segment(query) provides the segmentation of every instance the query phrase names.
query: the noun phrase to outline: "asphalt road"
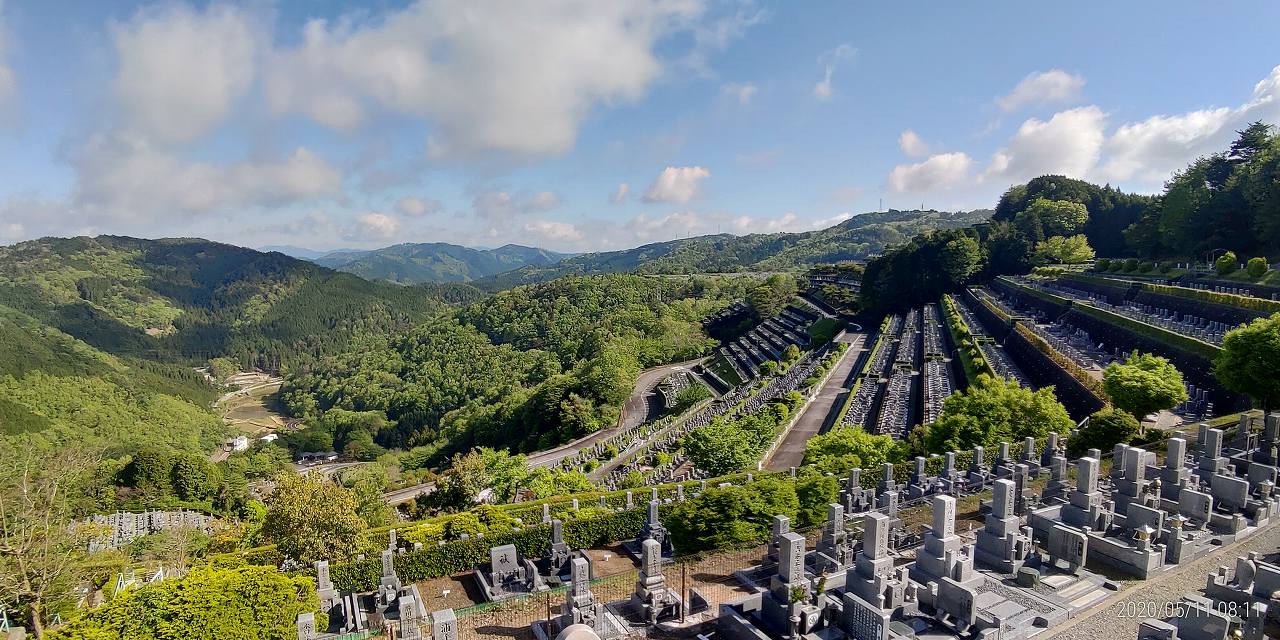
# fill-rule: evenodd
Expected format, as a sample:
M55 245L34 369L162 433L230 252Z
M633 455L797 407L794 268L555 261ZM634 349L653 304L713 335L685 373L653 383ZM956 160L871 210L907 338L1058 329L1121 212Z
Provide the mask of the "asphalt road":
M644 422L648 415L648 408L646 397L650 389L663 378L672 373L685 370L702 361L702 358L693 360L656 367L642 371L639 375L633 393L624 404L618 424L609 429L599 431L572 442L547 450L526 455L526 462L531 467L549 467L557 465L565 458L573 455L582 448L591 446L597 442L608 438L621 431ZM385 493L383 497L389 504L396 505L411 501L418 496L432 492L435 488L434 483L424 483Z
M663 378L673 373L689 369L704 359L700 358L692 360L655 367L641 372L631 395L624 404L618 422L614 427L596 432L574 441L548 450L527 455L527 461L530 467L549 467L574 454L580 449L589 447L622 431L640 424L648 417L648 407L646 397L650 389Z
M866 333L844 333L838 340L850 344L815 397L806 404L801 414L765 464L767 470L776 471L785 470L793 466L799 466L803 460L807 441L822 430L842 400L846 382L864 347Z

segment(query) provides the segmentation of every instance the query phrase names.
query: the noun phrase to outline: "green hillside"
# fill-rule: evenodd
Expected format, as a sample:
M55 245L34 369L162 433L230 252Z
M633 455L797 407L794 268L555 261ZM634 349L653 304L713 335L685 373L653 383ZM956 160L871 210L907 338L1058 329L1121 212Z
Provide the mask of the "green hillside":
M228 431L209 408L218 391L194 368L222 355L239 361L241 367L277 370L299 367L345 347L354 335L404 330L445 306L440 297L472 301L479 292L373 283L295 259L202 240L182 239L154 240L103 236L64 239L48 238L0 248L0 439L18 438L38 446L73 443L112 455L150 445L189 451L209 451L222 441Z
M42 239L0 248L0 302L108 353L168 362L201 363L214 356L230 356L245 366L274 370L302 363L343 346L356 331L390 330L409 326L442 305L433 290L369 282L276 253L266 253L198 239L145 240L100 235L96 238Z
M423 243L419 244L402 244L370 251L357 252L343 251L313 259L317 264L357 275L370 280L385 280L405 284L454 282L466 282L529 266L545 267L557 263L567 255L541 249L509 244L496 249L476 249L445 243Z
M734 272L794 270L821 263L866 259L881 252L887 246L908 241L915 235L928 230L966 227L989 220L992 212L988 209L966 212L893 211L861 214L827 229L798 233L755 234L743 236L723 234L660 242L625 250L585 254L569 258L551 266L530 266L477 281L476 286L491 290L498 290L573 274L628 272L661 274L724 273Z
M459 309L452 318L437 317L403 333L365 335L348 350L324 359L307 373L288 377L283 395L289 409L315 426L294 438L295 448L332 445L342 452L356 443L367 452L371 443L386 447L425 447L428 456L486 446L526 451L547 447L613 425L642 368L692 358L709 352L716 343L702 332L701 319L745 296L758 280L745 277L660 278L617 274L566 278L503 292Z

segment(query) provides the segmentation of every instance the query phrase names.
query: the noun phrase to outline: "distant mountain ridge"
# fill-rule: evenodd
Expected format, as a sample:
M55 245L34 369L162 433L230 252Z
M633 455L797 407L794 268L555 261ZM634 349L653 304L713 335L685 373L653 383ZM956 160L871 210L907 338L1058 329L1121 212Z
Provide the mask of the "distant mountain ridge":
M310 259L317 264L372 280L384 280L405 284L467 282L528 266L545 267L552 265L571 255L532 247L510 244L494 249L478 249L446 243L405 243L374 250L333 252Z
M946 212L931 210L893 210L858 215L826 229L794 233L753 234L742 236L727 234L711 235L653 243L631 249L583 254L567 258L550 266L531 265L479 280L474 285L487 290L500 290L520 285L546 281L567 275L624 272L677 274L791 270L815 264L867 259L892 245L907 242L916 234L939 229L962 228L989 221L993 213L989 208L963 212Z

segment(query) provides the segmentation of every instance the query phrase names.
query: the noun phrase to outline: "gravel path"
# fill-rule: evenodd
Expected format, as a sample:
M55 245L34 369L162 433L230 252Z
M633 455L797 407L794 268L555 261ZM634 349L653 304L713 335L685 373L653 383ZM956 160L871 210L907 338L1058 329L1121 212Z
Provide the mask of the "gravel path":
M1265 554L1274 553L1280 546L1280 527L1270 526L1241 542L1222 548L1185 566L1180 566L1151 580L1128 582L1125 589L1113 597L1106 606L1055 629L1040 638L1053 638L1057 640L1087 640L1091 639L1128 640L1135 638L1141 618L1123 616L1125 602L1177 603L1187 593L1199 593L1203 590L1207 576L1215 572L1218 566L1233 566L1236 556L1245 556L1250 550Z

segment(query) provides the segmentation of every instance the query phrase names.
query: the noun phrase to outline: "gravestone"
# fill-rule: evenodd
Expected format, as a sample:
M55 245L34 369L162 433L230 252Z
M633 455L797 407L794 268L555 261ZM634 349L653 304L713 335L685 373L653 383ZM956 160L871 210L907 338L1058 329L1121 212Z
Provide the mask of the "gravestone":
M1182 437L1171 437L1168 441L1165 462L1161 470L1161 498L1178 501L1178 494L1185 481L1189 481L1190 471L1185 464L1187 442Z
M1061 455L1059 448L1059 437L1057 432L1048 432L1045 449L1041 452L1040 463L1041 467L1048 467L1054 457Z
M844 524L844 511L842 505L833 503L828 505L828 518L818 544L815 556L815 568L818 573L831 573L844 571L853 559L852 547L848 542L848 537Z
M550 545L546 555L548 575L557 576L563 574L571 557L572 553L563 538L563 524L560 519L551 520L552 532Z
M384 609L395 602L402 585L395 571L394 564L394 553L389 549L381 551L381 575L377 601L380 608Z
M864 601L881 608L893 610L901 606L905 599L905 590L907 582L907 567L895 568L893 556L889 548L890 531L893 525L890 517L877 512L869 512L864 518L863 548L856 555L855 566L846 572L846 588Z
M1066 562L1068 573L1077 574L1085 564L1087 559L1088 538L1084 532L1067 526L1057 522L1049 530L1047 543L1048 563L1051 567L1060 568L1058 562Z
M774 515L771 527L771 536L764 561L765 564L774 563L778 562L778 553L781 535L790 532L790 520L787 516L781 515Z
M452 608L448 608L432 613L432 640L458 640L458 625L455 613Z
M334 604L338 596L337 591L335 590L330 578L328 561L324 560L319 560L314 563L317 577L317 597L321 604L322 611L327 612Z
M1050 476L1045 489L1042 495L1042 501L1053 499L1060 499L1066 496L1068 489L1066 481L1067 473L1067 459L1062 456L1055 456L1049 461L1048 467Z
M1016 572L1026 559L1032 548L1030 534L1021 526L1021 519L1014 514L1015 490L1014 483L1004 478L994 482L993 489L992 510L986 517L984 528L978 531L975 548L975 560L996 570L1008 573Z
M641 612L645 620L650 624L656 624L661 620L679 616L681 604L680 598L666 586L665 577L661 572L662 556L661 546L651 538L643 540L641 547L641 564L640 575L631 601Z
M967 552L964 541L955 531L956 500L953 496L937 495L932 498L932 527L924 536L923 545L918 549L915 563L911 566L910 573L911 578L920 583L925 583L949 576L963 582L971 578L973 571L973 560Z
M318 637L314 612L306 612L298 615L296 620L297 630L297 640L316 640Z
M422 640L423 636L421 628L422 619L419 610L422 605L413 594L407 594L400 597L398 601L399 616L398 621L398 633L396 637L403 640Z
M1225 470L1228 462L1221 454L1223 432L1218 429L1207 429L1205 433L1205 439L1203 447L1200 453L1198 468L1200 477L1207 477Z

